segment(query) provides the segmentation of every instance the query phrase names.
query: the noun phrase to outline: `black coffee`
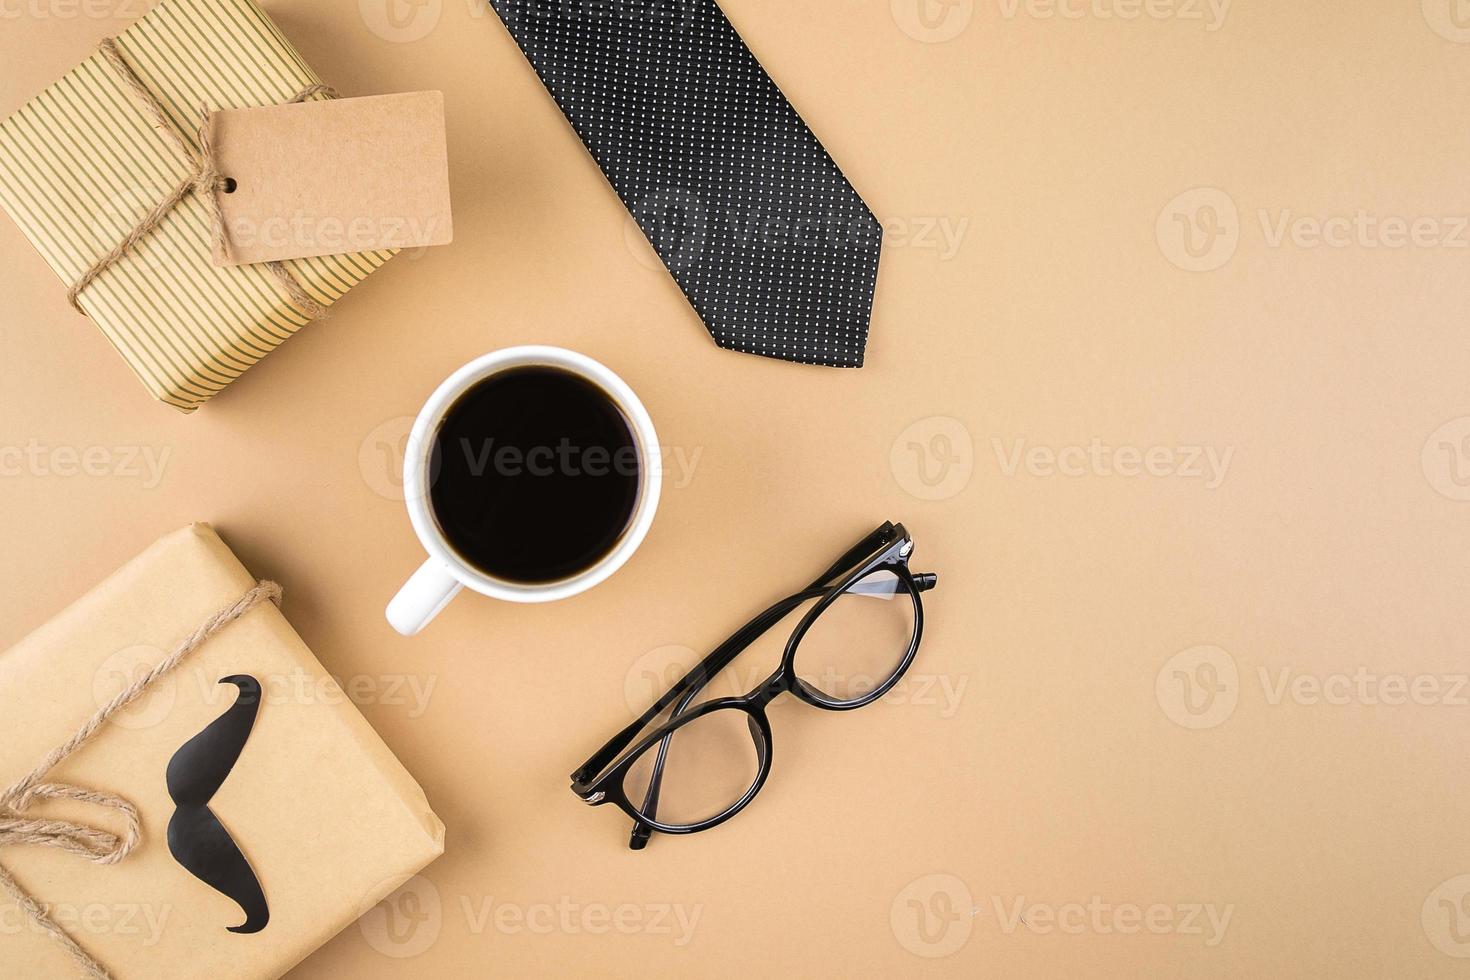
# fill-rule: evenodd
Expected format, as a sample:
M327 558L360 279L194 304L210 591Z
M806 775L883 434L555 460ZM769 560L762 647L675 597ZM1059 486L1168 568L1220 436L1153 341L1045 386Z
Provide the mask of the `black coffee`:
M613 550L629 526L638 499L640 470L635 439L627 419L607 393L590 381L562 369L536 366L511 369L487 378L465 392L448 410L432 445L430 499L434 515L448 543L467 562L496 579L539 585L571 577L596 565Z

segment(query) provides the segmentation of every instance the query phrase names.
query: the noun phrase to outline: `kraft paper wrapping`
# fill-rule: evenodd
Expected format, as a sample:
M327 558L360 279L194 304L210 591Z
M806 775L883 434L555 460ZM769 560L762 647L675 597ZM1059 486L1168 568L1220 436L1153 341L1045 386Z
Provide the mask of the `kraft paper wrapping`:
M273 605L265 603L223 629L48 778L122 795L140 808L143 844L117 865L102 866L56 849L17 845L0 849L0 861L117 980L278 977L443 852L443 828L419 788ZM209 526L198 523L164 537L70 607L0 657L0 784L11 786L131 680L155 664L211 614L238 598L256 582ZM252 732L210 807L250 862L270 904L270 922L263 931L247 936L226 931L245 919L237 906L182 868L171 856L165 833L174 809L164 780L172 753L233 705L237 689L217 679L245 672L257 678L265 689ZM59 943L31 929L20 910L0 893L0 977L71 977L79 974ZM50 803L37 806L35 813L111 826L95 807Z
M0 203L68 288L194 170L196 163L154 127L146 108L99 53L95 53L0 125ZM193 411L310 321L261 266L215 267L211 261L213 226L202 201L190 194L141 245L82 293L79 302L155 397L184 411ZM319 79L252 0L165 0L117 38L125 59L162 104L171 123L196 148L201 109L257 107L284 103ZM316 302L328 307L395 253L376 251L288 261L287 268Z

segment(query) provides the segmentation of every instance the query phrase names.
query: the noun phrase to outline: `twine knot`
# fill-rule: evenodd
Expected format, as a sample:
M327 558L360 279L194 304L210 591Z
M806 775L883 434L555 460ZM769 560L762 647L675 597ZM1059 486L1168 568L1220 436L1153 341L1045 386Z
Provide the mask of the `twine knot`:
M141 826L136 806L122 797L69 784L43 783L31 787L12 801L0 803L0 846L24 844L56 848L85 857L95 863L109 865L122 861L141 841ZM28 812L37 800L71 800L97 806L120 815L125 825L121 834L63 820L27 817Z
M228 189L228 182L224 175L214 168L212 162L201 164L201 169L198 175L193 181L192 190L202 197L224 192Z

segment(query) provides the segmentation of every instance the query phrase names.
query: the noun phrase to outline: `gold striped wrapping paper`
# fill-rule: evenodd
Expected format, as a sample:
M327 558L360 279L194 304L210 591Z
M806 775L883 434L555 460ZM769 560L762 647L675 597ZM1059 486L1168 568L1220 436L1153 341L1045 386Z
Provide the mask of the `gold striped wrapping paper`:
M0 203L68 288L194 170L196 164L154 128L146 109L100 54L94 54L0 124ZM211 222L203 202L191 194L130 254L104 272L78 300L155 397L185 412L193 411L306 324L310 316L292 304L262 266L215 267L211 260ZM279 105L320 80L253 0L165 0L116 38L125 58L164 107L171 124L196 148L201 105L214 109ZM311 297L328 307L394 255L390 250L289 261L285 264Z

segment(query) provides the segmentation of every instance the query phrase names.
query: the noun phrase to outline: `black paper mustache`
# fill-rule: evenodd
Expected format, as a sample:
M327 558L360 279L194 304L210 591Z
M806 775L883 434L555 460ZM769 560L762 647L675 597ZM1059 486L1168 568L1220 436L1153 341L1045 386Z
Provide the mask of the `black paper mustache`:
M239 758L252 729L261 698L261 685L249 675L232 675L218 682L233 684L240 690L236 700L225 712L177 750L166 768L167 789L177 808L168 825L167 840L171 854L182 867L239 905L247 917L243 925L228 927L229 932L246 934L260 932L269 922L269 908L258 879L231 836L208 806Z

